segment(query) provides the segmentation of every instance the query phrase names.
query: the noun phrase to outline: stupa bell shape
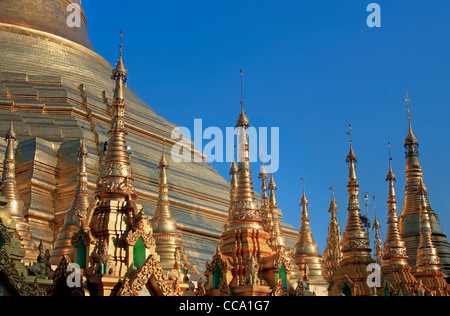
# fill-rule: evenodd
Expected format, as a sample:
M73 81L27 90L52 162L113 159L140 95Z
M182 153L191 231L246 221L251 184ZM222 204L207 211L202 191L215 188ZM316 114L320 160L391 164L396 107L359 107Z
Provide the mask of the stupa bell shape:
M0 23L3 23L31 29L55 35L59 37L64 38L84 46L89 49L93 49L87 31L87 20L80 0L71 0L70 2L55 0L44 0L38 2L31 0L2 0L2 9L0 12Z
M323 258L319 251L319 249L314 239L310 225L309 210L308 211L309 202L306 196L305 188L303 186L303 193L300 205L302 207L301 222L301 226L297 243L294 248L293 252L293 256L298 267L301 273L308 270L310 274L302 276L305 278L307 277L310 281L311 286L326 286L327 283L323 275L324 266L323 265Z
M181 236L178 232L176 221L170 209L169 190L167 171L169 164L167 160L163 149L162 156L159 165L159 182L158 191L159 193L157 203L156 210L150 222L153 230L153 237L156 243L156 251L160 258L159 262L163 270L167 273L177 275L182 279L181 275L186 267L190 274L198 276L200 275L196 266L191 264L183 246Z
M405 140L406 160L406 176L405 197L402 211L399 221L400 232L403 239L406 244L409 265L416 271L417 265L416 260L420 237L420 208L421 198L417 193L424 178L422 168L419 159L419 143L413 132L411 121L409 121L408 128L408 133ZM441 266L446 278L450 277L450 244L445 234L442 229L438 215L432 208L427 194L425 196L428 214L430 219L430 224L432 228L432 239L441 260Z

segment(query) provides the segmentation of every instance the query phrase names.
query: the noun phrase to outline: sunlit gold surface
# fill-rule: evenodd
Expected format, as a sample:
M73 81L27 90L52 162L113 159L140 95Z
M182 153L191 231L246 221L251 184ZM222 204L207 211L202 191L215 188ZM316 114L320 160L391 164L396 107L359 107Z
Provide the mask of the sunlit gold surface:
M28 218L33 239L37 244L41 239L50 249L57 237L58 229L64 224L61 220L71 205L77 185L78 164L76 160L79 141L83 137L90 154L87 159L88 187L90 194L95 190L100 162L111 119L108 113L111 109L113 85L110 79L112 67L101 56L79 44L50 34L18 26L0 23L1 53L4 58L0 59L0 120L9 125L10 108L14 102L13 118L18 139L17 160L18 184ZM197 163L179 163L172 165L171 188L170 193L171 209L188 256L193 264L203 269L205 261L209 260L215 249L225 221L229 204L229 183L205 162ZM134 151L131 160L135 181L134 186L147 215L151 216L156 207L158 192L158 174L156 166L159 162L161 144L165 138L168 147L175 143L170 138L173 125L157 115L128 88L125 93L127 107L127 119L125 123L128 133L127 144ZM295 244L297 232L291 225L281 224L288 243L291 247ZM196 156L201 155L193 149L192 154Z
M334 274L340 267L342 259L341 230L338 221L337 216L338 208L333 194L330 204L329 210L330 216L330 224L328 230L327 244L325 249L323 258L324 264L324 272L323 272L325 280L330 283Z
M323 275L324 266L323 265L323 258L314 239L310 225L310 220L308 210L309 202L306 196L305 188L304 187L300 206L302 207L301 220L301 227L299 233L298 241L293 251L293 257L301 272L306 270L310 271L308 276L312 286L321 286L326 288L328 285Z
M36 245L33 241L28 222L24 215L24 204L20 196L17 185L16 176L16 163L15 154L16 148L15 148L17 137L13 127L13 123L11 120L10 127L5 138L7 143L3 165L3 170L1 182L2 183L1 194L3 196L9 201L5 207L5 208L10 214L12 219L16 222L17 232L22 240L23 246L25 250L25 254L24 259L28 264L36 260L38 254Z
M45 32L59 36L80 44L88 48L92 48L91 42L87 33L87 21L83 10L75 12L80 17L80 23L79 27L70 27L67 22L70 13L72 13L72 10L68 11L68 5L73 4L80 5L81 0L42 0L37 2L34 0L1 0L0 3L1 8L0 13L0 22L29 28Z
M368 236L366 231L363 226L360 216L359 193L359 185L357 179L355 165L358 161L351 144L349 153L346 161L349 166L348 193L349 197L347 222L342 242L343 259L340 267L335 273L332 279L332 286L329 292L329 296L342 296L344 288L348 288L351 292L351 296L373 296L373 291L369 287L367 281L370 272L367 271L367 266L375 262L371 257L371 250Z

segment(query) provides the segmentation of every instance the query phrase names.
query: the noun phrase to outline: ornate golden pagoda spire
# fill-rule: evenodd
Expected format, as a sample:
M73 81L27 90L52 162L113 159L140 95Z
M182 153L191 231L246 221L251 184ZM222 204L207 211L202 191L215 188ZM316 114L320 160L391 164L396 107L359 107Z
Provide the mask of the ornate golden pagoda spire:
M268 188L269 189L268 216L270 220L270 236L269 244L274 251L281 251L284 253L292 268L291 272L293 277L297 279L302 276L296 262L292 251L288 248L284 234L281 225L281 221L279 217L281 211L278 207L276 197L277 186L275 182L273 174L271 172Z
M310 270L308 275L311 285L325 285L326 283L323 274L323 258L320 253L317 245L314 240L310 225L310 220L308 212L309 202L306 196L305 184L304 183L304 178L300 178L303 182L303 192L300 205L302 207L301 222L301 226L299 233L298 241L294 248L293 255L296 263L301 273L306 270Z
M346 160L349 170L348 184L347 186L349 198L348 207L348 216L342 243L343 258L340 269L334 275L332 281L332 287L329 293L332 296L339 296L343 295L350 296L372 296L373 290L367 285L367 278L370 273L366 271L368 265L375 262L371 257L371 253L370 242L366 231L363 226L360 215L360 206L358 197L359 193L359 186L356 174L355 165L357 162L357 158L352 146L352 133L350 124L350 131L346 134L350 134L350 150Z
M88 188L87 159L88 151L82 138L78 152L79 164L77 187L73 201L65 216L65 223L59 232L52 251L51 260L50 258L52 264L58 264L63 256L69 256L73 263L75 259L74 251L76 250L72 247L72 239L79 229L80 224L78 218L79 212L86 212L91 203L90 194Z
M273 292L281 277L286 290L288 287L291 268L283 252L274 252L268 244L270 237L269 233L264 229L263 222L260 211L256 206L251 176L247 130L249 122L243 108L243 98L241 98L241 111L236 124L239 137L238 148L238 156L237 185L227 221L216 251L211 262L207 264L205 275L207 278L206 295L231 295L241 296L252 295L263 296ZM241 92L242 90L242 70L241 72Z
M16 229L22 241L25 252L24 262L29 263L36 260L39 253L38 252L36 245L33 241L28 222L24 215L24 204L20 196L17 184L15 170L16 172L15 148L17 137L13 127L13 121L11 120L9 129L5 137L7 142L4 161L3 162L3 172L1 181L3 186L1 189L1 194L9 201L5 208L11 215L12 219L16 222Z
M134 187L129 154L125 138L127 134L125 130L124 117L126 108L123 91L123 84L126 80L126 71L122 58L122 44L120 44L120 57L112 77L116 84L112 108L113 112L109 139L104 158L101 165L100 177L95 194L95 199L86 212L78 212L80 224L80 229L73 237L72 244L77 250L76 254L77 262L84 270L89 283L90 292L92 296L105 296L116 295L121 281L134 282L134 277L141 275L142 268L149 269L149 265L153 265L152 269L161 269L155 262L159 261L159 256L155 253L156 243L152 235L152 229L142 207L134 202L137 196ZM172 282L164 275L161 286L173 286ZM164 160L160 163L164 166Z
M267 192L268 188L266 184L266 180L269 179L268 175L265 168L263 161L261 164L260 172L258 178L261 182L261 192L262 190L261 199L261 203L260 214L263 222L263 226L266 231L272 236L273 232L273 221L271 212L269 208L269 198L267 194Z
M416 279L424 285L425 289L429 292L428 295L437 296L447 296L447 284L444 278L444 274L441 270L441 265L439 256L432 239L432 229L428 212L426 196L428 193L426 188L423 182L421 182L417 193L420 197L420 243L417 252L417 270L415 274Z
M160 171L159 174L158 199L156 209L152 218L151 223L153 231L153 236L156 242L156 251L160 257L160 265L166 272L181 276L184 267L187 266L191 273L197 275L201 274L197 271L197 267L192 265L189 260L182 245L181 236L178 232L175 218L174 218L170 209L170 203L168 194L169 188L167 173L169 166L165 155L165 151L163 146L161 159L158 167Z
M400 234L398 218L397 205L395 186L396 177L392 168L392 158L389 158L389 170L385 180L389 182L388 203L388 222L387 233L383 253L383 257L384 265L397 265L408 266L408 258L405 243ZM390 143L389 145L389 151L390 149Z
M337 216L338 208L335 200L334 191L334 180L332 186L330 187L331 195L331 200L329 209L330 217L330 224L328 230L327 244L325 249L323 258L324 262L324 277L328 283L330 283L334 274L340 267L342 259L341 234L341 229L338 222Z
M262 229L262 219L256 207L255 199L252 181L249 154L249 147L247 129L250 125L243 108L244 102L242 97L241 100L241 112L235 125L239 135L238 150L238 179L236 191L236 197L233 209L233 215L231 219L230 227L241 227L245 218L246 225L247 225L257 229ZM241 87L242 85L242 69L241 71Z
M237 181L237 177L238 169L236 164L234 160L233 160L232 164L231 164L229 173L230 175L230 201L227 218L222 230L223 234L228 228L228 224L230 221L233 214L233 209L236 197Z
M375 201L375 197L373 197L373 204L374 204L373 208L375 216L374 221L372 228L375 232L374 246L375 254L375 258L377 262L377 264L381 267L383 264L383 247L380 235L381 224L378 220L376 213Z
M101 174L96 193L101 199L110 198L119 200L129 197L133 199L138 198L134 186L134 180L131 167L129 154L125 138L127 134L125 130L124 116L126 107L124 97L124 85L128 78L126 69L122 57L122 40L120 47L120 56L115 68L113 70L111 79L115 80L115 86L114 97L111 109L112 111L112 121L111 128L109 132L109 139L107 143L106 150L101 166Z
M389 290L391 295L398 295L401 293L406 296L412 296L414 295L417 282L411 271L412 270L408 263L408 258L405 243L400 234L398 222L397 201L396 199L395 186L396 177L392 168L392 159L390 153L390 143L389 146L389 170L386 179L389 183L388 200L388 210L387 233L383 251L383 267L381 268L381 272L385 280L390 284L392 289ZM393 289L395 293L391 293Z
M405 198L402 212L400 216L400 232L406 244L409 260L409 264L415 272L417 267L416 263L417 249L419 245L420 235L420 208L421 198L417 194L420 185L424 180L423 172L419 160L419 143L412 130L410 104L411 101L407 91L407 97L402 101L406 102L408 117L408 133L405 140L406 160L406 169L405 173L406 177ZM442 270L447 277L450 276L450 245L445 234L442 229L438 216L432 208L427 194L425 196L427 208L432 228L432 239L441 260L441 266Z

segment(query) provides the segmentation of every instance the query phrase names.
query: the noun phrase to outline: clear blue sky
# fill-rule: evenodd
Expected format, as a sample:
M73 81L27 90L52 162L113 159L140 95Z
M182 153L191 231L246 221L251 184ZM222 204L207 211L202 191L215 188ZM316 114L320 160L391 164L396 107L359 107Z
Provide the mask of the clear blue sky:
M328 208L330 201L329 187L334 177L340 224L344 230L347 213L347 181L348 171L345 160L349 147L347 132L349 122L353 127L354 148L359 160L357 173L361 189L376 197L378 214L382 225L382 238L385 239L388 188L385 179L388 169L387 142L392 144L393 167L398 179L396 186L400 212L403 206L405 179L405 161L403 144L407 131L406 107L402 101L408 88L410 92L413 127L420 144L420 158L432 206L440 217L445 232L450 235L450 165L449 161L450 73L450 44L448 40L450 4L449 0L418 1L380 1L382 28L372 29L366 25L368 1L244 0L209 1L205 0L129 1L83 1L88 20L88 30L95 49L112 64L116 61L120 29L125 32L124 49L126 65L129 71L129 86L160 115L172 122L192 129L195 118L202 118L204 126L233 127L239 111L240 89L239 69L245 68L244 87L247 113L253 126L280 127L280 168L275 177L278 187L278 202L286 221L299 229L300 223L301 176L305 176L313 233L322 254L325 248L329 219ZM229 164L213 164L221 174L228 179ZM260 188L257 178L259 164L254 164L253 169L255 188Z

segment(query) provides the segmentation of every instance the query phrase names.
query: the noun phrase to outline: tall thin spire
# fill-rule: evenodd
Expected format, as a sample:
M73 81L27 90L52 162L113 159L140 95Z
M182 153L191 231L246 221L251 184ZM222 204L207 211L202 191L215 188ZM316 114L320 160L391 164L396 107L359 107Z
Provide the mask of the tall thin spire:
M301 226L299 231L299 235L297 243L294 248L293 254L300 271L305 271L305 269L309 269L309 277L311 284L318 285L322 285L326 284L323 274L323 259L320 253L317 245L314 239L310 225L310 220L308 212L309 202L306 196L306 192L304 180L304 177L302 177L303 192L300 205L302 209L301 218Z
M169 188L167 172L169 165L165 153L165 146L163 142L163 147L160 161L158 166L159 170L159 174L158 197L156 209L151 220L151 224L153 232L153 236L156 242L156 251L160 257L160 266L167 272L176 271L181 272L182 265L187 265L191 273L198 275L199 273L196 266L194 266L189 262L189 258L185 254L182 244L181 235L178 233L176 220L174 218L170 208L169 194ZM178 260L177 256L181 256Z
M126 107L124 97L124 84L128 78L126 69L122 57L122 39L123 33L121 33L120 57L112 73L112 78L115 82L114 100L112 106L112 120L105 155L101 167L101 174L96 193L100 198L119 199L123 199L129 197L136 200L137 196L134 186L134 179L132 173L129 153L125 138L127 134L125 128L124 117Z
M341 229L338 222L337 216L338 208L335 200L335 196L334 179L332 182L332 186L330 187L331 199L329 210L330 216L330 222L328 230L328 234L326 247L324 253L324 276L327 282L330 283L334 274L340 267L342 259L341 236Z
M367 285L367 278L369 274L366 270L368 265L375 262L371 257L370 242L366 230L364 229L360 215L359 192L359 186L356 174L355 165L357 158L353 150L353 143L350 124L350 132L346 133L350 135L350 150L346 160L349 170L348 184L347 186L349 199L348 202L348 216L344 234L343 235L342 245L343 259L341 263L341 267L335 273L332 281L333 285L329 292L330 296L352 295L353 296L372 296L373 290Z
M396 177L392 168L392 159L390 151L390 142L389 145L389 170L386 177L386 181L389 182L388 199L388 209L387 232L383 252L383 265L381 269L381 272L385 280L390 283L391 286L390 295L401 293L407 296L413 296L414 294L417 283L415 278L412 273L412 270L408 263L407 251L404 240L400 235L396 195L394 186L395 186Z
M87 159L88 151L82 138L78 151L79 165L78 174L77 187L73 201L65 216L65 222L58 234L50 259L52 264L58 264L63 256L68 255L71 259L73 263L75 259L74 254L75 249L72 246L72 238L78 231L80 226L78 216L79 211L86 212L91 203L90 195L88 189Z
M5 137L7 143L6 147L5 156L3 163L3 172L1 181L3 185L1 189L1 194L9 201L5 208L10 214L12 218L16 223L16 228L19 235L23 241L23 246L26 252L24 260L27 262L35 261L37 257L38 253L36 245L33 241L28 222L24 215L24 205L19 192L16 179L16 166L15 149L17 137L13 127L13 122L11 117L10 127Z
M408 132L407 136L405 140L405 147L407 151L407 153L406 151L407 156L414 155L418 155L419 142L414 134L412 129L411 118L411 113L410 104L411 100L409 97L409 93L407 89L406 92L406 98L402 100L406 103L407 110L408 126Z
M390 142L389 145L389 170L385 180L389 182L388 201L387 200L388 210L387 233L383 253L383 260L385 265L397 265L408 266L408 258L405 243L400 235L396 196L395 185L396 177L392 168L392 160L390 152Z
M375 232L374 247L375 254L375 258L377 262L378 265L381 266L383 265L383 245L381 240L380 233L381 225L377 217L376 210L375 199L375 195L373 198L373 208L375 216L374 221L372 228Z
M241 112L238 118L236 125L239 137L238 146L238 181L236 191L236 197L233 209L234 216L238 214L230 219L235 222L237 218L241 218L236 223L239 227L242 223L242 218L245 218L247 221L252 222L255 227L262 228L262 220L256 206L251 173L249 153L249 147L247 129L250 126L249 121L243 110L243 103L241 100ZM242 70L241 72L241 79L242 77Z

